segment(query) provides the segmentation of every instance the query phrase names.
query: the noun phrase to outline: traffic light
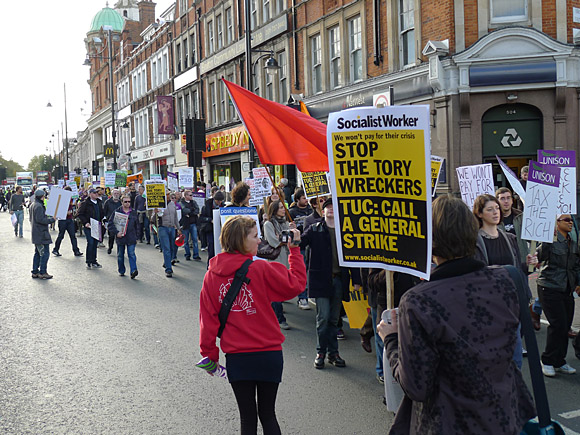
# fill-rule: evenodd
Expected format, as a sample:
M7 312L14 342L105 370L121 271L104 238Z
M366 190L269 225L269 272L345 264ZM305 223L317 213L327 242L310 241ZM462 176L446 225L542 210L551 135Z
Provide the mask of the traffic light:
M188 152L188 166L195 168L201 166L202 152L205 151L205 120L201 119L186 119L186 148Z
M94 176L98 176L99 174L99 165L97 160L93 160L92 163L92 175Z

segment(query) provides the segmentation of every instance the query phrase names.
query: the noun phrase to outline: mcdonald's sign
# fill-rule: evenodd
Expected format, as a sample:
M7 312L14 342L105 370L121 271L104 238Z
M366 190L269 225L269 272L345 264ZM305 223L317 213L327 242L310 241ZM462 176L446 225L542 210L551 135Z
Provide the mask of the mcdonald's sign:
M112 144L108 144L104 146L104 157L107 158L113 158L115 154L114 146Z

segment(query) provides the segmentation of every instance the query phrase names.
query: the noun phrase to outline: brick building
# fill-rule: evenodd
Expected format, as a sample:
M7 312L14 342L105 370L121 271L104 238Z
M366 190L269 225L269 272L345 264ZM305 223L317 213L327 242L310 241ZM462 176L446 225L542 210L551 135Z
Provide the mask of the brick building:
M188 165L181 139L186 118L205 119L206 144L202 169L203 178L225 184L248 177L250 164L248 139L220 80L221 76L246 87L251 78L251 90L264 97L285 104L303 99L313 117L325 122L330 112L352 107L379 104L427 104L431 107L432 153L446 158L445 169L492 160L497 153L516 171L541 148L576 149L579 139L580 56L574 41L580 19L580 0L304 0L177 0L173 9L158 26L123 16L122 7L142 8L146 0L137 4L124 0L114 6L126 23L120 39L123 43L115 69L119 121L130 127L120 145L120 160L125 152L127 168L155 172ZM96 63L89 82L93 91L94 113L89 122L94 144L107 135L105 107L109 103L102 84L107 74ZM155 135L155 100L156 95L173 95L175 114L174 138ZM164 165L152 158L139 160L138 154L166 142L173 147ZM166 52L169 57L168 82L152 84L154 56L163 61ZM249 5L252 55L248 75L244 3ZM446 170L439 190L458 190L453 171ZM264 62L272 56L281 68L276 75L265 74ZM134 92L140 67L146 79L146 93ZM276 173L294 178L294 167L274 168ZM497 185L506 184L500 173L496 171Z

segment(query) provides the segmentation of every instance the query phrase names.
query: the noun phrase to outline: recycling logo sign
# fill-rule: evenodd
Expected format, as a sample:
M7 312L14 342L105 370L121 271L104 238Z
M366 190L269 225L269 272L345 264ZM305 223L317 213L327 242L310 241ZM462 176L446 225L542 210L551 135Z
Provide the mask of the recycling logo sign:
M505 133L501 141L502 146L505 148L515 147L519 147L520 146L522 142L522 138L518 135L518 133L515 128L508 128Z

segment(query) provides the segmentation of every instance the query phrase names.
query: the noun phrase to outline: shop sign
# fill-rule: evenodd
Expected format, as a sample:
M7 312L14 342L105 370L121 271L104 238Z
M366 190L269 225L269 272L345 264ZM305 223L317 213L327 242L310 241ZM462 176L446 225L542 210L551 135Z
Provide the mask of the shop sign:
M133 151L131 154L131 161L135 163L142 161L156 159L162 157L170 156L172 152L171 149L171 144L167 143L141 150Z
M206 135L206 151L201 154L205 158L214 156L249 150L249 136L243 126L234 128L215 133Z

